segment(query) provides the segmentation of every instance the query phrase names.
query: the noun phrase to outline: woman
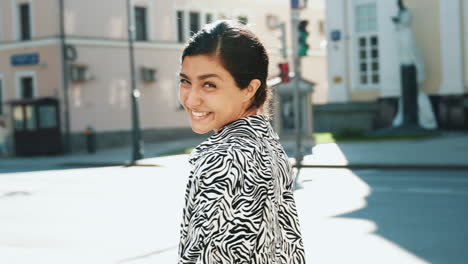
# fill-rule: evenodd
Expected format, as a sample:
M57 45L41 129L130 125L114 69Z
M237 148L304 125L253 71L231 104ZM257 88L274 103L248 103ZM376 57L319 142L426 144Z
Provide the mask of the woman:
M208 25L193 37L183 51L180 78L180 102L189 114L192 131L202 134L212 130L216 132L192 151L189 162L192 166L186 193L181 232L178 263L255 263L259 264L282 263L305 263L305 259L301 234L292 191L292 169L276 134L270 125L265 110L268 106L268 89L266 82L268 71L268 57L262 44L254 34L242 25L229 21L220 21Z

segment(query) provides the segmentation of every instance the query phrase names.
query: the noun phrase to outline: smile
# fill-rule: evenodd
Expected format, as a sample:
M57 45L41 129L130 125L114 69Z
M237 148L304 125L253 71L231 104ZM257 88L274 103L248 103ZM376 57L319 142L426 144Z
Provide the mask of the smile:
M210 113L208 112L198 112L192 111L192 114L195 116L199 117L204 116Z
M213 112L201 112L191 111L192 117L193 119L198 120L202 120L204 119L212 113Z

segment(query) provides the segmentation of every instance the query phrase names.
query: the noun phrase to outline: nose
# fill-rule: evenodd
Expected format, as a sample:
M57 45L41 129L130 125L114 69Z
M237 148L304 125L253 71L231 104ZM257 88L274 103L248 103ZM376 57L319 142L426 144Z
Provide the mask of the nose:
M191 87L193 88L189 89L186 100L186 105L190 108L195 108L201 105L202 101L200 90L195 87Z

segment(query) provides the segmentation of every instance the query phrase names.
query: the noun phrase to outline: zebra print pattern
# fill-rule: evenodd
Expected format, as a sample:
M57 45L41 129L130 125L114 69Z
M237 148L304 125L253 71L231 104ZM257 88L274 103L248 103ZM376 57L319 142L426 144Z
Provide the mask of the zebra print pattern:
M291 166L276 134L265 116L255 115L242 118L228 124L193 150L190 156L189 161L192 167L186 190L178 258L178 264L200 263L209 264L233 263L246 264L299 264L306 263L299 223L292 189L293 179Z

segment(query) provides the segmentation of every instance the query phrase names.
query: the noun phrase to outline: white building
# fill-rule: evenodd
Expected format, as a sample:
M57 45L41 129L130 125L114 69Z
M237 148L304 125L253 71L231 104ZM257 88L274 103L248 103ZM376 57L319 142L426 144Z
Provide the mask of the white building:
M395 26L391 19L398 14L397 0L326 0L326 29L328 41L328 104L355 104L359 102L376 103L378 110L374 127L384 127L390 125L395 113L401 89L398 45ZM413 13L412 30L425 65L426 79L419 88L429 94L439 125L443 128L468 128L467 100L468 88L468 1L464 0L407 0L403 2Z

